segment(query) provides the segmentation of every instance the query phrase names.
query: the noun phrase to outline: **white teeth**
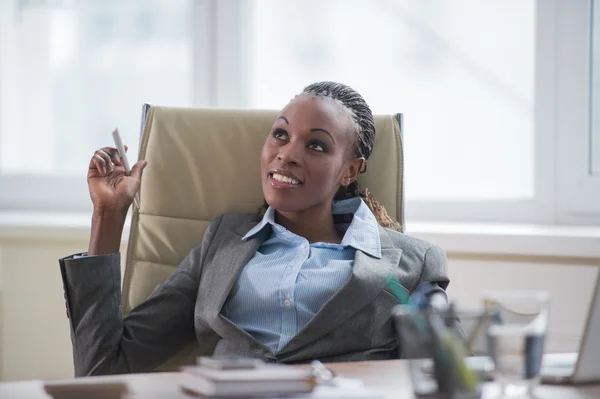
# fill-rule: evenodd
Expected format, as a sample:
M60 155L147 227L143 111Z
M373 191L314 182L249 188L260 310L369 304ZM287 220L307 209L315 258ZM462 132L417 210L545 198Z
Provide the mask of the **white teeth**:
M275 173L272 176L274 180L285 183L290 184L298 185L300 182L291 178Z

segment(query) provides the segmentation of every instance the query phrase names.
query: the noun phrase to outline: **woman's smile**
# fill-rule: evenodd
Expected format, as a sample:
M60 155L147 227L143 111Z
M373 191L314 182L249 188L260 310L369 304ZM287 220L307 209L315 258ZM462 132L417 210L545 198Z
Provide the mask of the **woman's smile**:
M272 170L268 176L269 182L271 186L277 189L287 189L298 188L303 184L301 180L289 171L281 170Z

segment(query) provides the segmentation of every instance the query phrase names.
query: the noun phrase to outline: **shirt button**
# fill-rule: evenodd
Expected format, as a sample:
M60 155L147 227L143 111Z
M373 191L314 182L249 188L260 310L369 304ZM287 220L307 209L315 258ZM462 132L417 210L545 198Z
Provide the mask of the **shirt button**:
M285 307L289 307L291 305L291 301L287 299L285 299L283 303Z

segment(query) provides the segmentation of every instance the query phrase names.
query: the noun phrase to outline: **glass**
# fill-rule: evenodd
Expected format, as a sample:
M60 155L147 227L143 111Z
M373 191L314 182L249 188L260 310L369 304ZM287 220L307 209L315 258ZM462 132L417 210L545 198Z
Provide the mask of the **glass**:
M131 150L129 160L137 160L141 107L145 103L191 106L192 92L192 42L193 0L131 0L126 2L111 0L42 0L36 1L8 0L0 3L0 154L0 174L85 175L90 157L97 148L112 144L110 133L117 126Z
M591 134L590 141L591 145L590 160L590 167L592 175L600 175L600 73L598 72L600 69L600 0L594 0L592 3L592 51L591 100Z
M248 45L251 56L249 74L250 107L279 109L306 85L316 80L336 80L350 85L362 94L375 113L405 113L405 134L406 190L408 200L526 200L534 197L534 144L536 1L474 0L329 0L254 0L253 5L252 27Z
M485 353L485 335L489 322L489 315L484 311L462 311L449 313L429 310L419 310L412 306L399 305L394 308L392 313L398 335L401 358L407 359L413 390L417 398L472 399L480 398L483 379L489 370L477 367L481 374L477 374L470 359L467 355L481 355Z
M494 378L500 384L504 397L510 398L525 397L533 397L533 390L538 383L548 324L550 296L549 292L527 291L504 291L502 292L489 292L484 295L484 305L490 317L490 325L487 332L489 353L494 365Z

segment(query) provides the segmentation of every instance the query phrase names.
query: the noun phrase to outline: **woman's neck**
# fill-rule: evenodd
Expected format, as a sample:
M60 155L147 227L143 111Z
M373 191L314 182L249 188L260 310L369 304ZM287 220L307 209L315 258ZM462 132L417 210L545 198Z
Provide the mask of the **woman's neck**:
M275 211L275 218L276 222L288 230L297 235L304 237L311 243L317 242L340 243L343 236L334 226L332 213L330 208L328 209L313 209L301 212L285 212Z

